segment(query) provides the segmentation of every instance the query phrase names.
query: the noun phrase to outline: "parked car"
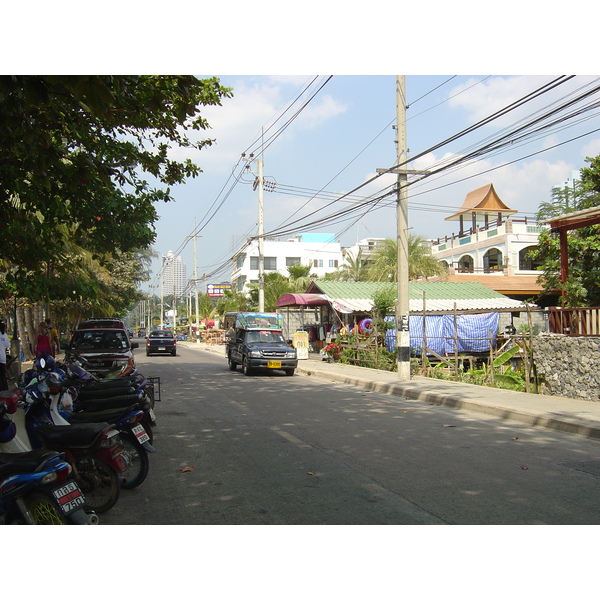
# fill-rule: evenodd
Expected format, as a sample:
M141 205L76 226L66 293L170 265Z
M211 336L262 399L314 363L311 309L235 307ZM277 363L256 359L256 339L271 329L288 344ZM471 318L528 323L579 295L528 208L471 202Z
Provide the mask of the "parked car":
M230 370L236 370L237 365L241 365L242 372L246 375L250 375L259 369L274 369L283 370L287 376L293 376L298 363L296 349L289 346L284 337L282 331L283 323L281 315L274 313L237 313L234 325L228 330L226 353Z
M85 368L99 376L104 376L109 372L130 365L134 365L133 349L140 347L137 342L131 342L125 328L111 325L103 327L94 323L85 329L83 322L74 333L65 351L65 359L80 357L88 361Z
M153 354L171 354L172 356L176 356L176 343L177 341L172 331L166 330L153 330L148 336L146 344L146 355L149 356Z

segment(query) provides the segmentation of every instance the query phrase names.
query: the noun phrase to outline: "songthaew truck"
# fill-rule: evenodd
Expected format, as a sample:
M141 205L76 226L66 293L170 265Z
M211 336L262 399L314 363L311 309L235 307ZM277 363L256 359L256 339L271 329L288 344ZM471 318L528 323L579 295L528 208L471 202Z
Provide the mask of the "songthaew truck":
M238 312L225 314L225 326L227 330L227 339L226 354L230 370L234 371L239 364L244 375L250 375L259 370L283 370L288 377L294 375L298 360L296 350L287 343L283 335L283 316L277 313Z

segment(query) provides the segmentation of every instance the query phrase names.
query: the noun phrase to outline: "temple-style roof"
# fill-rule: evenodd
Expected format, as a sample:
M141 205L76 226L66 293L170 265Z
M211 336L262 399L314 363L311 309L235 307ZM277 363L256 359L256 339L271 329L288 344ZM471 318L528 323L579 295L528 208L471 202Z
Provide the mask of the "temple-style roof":
M486 215L496 217L500 214L507 215L518 212L507 207L498 196L492 184L491 183L468 193L460 210L452 216L446 218L445 220L458 220L467 215L485 216Z

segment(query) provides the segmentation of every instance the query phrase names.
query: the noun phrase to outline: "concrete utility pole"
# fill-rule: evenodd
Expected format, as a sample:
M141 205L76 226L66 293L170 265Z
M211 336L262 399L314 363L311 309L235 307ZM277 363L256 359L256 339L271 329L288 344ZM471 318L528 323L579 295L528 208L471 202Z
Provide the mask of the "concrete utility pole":
M259 281L258 308L259 312L264 312L264 227L264 222L263 215L264 211L263 206L263 162L262 157L257 159L258 175L258 206L259 210L258 223L258 239L259 261Z
M398 169L397 228L397 270L397 291L396 324L397 363L398 379L402 381L410 380L411 375L410 370L409 296L408 282L409 278L408 251L408 216L407 165L405 164ZM408 154L406 136L406 101L405 76L399 75L396 79L397 126L397 164L400 165L408 160Z

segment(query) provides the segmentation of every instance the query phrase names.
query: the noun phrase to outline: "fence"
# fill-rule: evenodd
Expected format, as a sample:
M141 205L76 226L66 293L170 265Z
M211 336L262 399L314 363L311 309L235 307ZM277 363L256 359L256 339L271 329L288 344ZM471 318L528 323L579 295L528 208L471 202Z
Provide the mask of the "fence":
M564 334L572 337L589 336L600 336L600 307L586 308L563 308L551 307L549 315L549 325L550 333Z

